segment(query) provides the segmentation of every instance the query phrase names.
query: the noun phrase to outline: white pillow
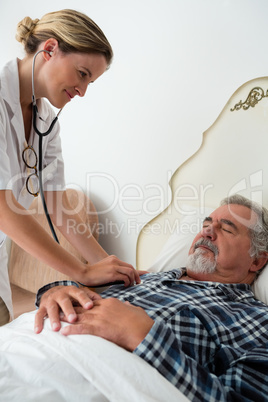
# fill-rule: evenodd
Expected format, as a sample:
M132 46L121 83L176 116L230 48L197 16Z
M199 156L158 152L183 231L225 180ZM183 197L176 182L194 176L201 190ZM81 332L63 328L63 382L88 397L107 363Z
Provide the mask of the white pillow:
M186 262L189 250L194 238L200 231L204 219L210 215L215 208L200 208L186 204L180 206L181 211L184 211L179 223L177 230L172 233L164 245L160 253L151 266L147 271L154 272L162 272L181 267L185 267Z
M267 265L254 283L252 287L255 297L263 302L268 305L268 267Z
M185 266L189 250L194 238L199 232L202 226L202 223L205 217L209 216L210 214L215 208L205 208L202 212L199 207L195 207L188 205L182 205L181 208L185 213L182 217L179 223L179 230L171 234L161 251L151 266L147 271L154 272L162 272L177 268L180 268ZM260 275L252 287L255 297L268 305L268 265Z

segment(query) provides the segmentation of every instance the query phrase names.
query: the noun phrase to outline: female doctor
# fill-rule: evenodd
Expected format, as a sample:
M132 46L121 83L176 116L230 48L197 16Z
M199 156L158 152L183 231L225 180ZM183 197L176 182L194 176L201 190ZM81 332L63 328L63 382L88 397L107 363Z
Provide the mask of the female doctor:
M7 256L5 248L5 236L9 237L27 252L59 271L86 285L94 286L117 280L124 281L126 286L141 282L137 271L130 265L113 256L109 256L89 233L78 234L67 230L67 220L71 216L65 212L71 209L65 193L64 170L59 133L59 121L52 123L55 117L53 110L43 98L47 99L54 107L61 109L76 96L84 96L89 84L95 82L108 68L112 60L112 49L102 30L87 16L73 10L64 10L46 14L39 20L26 17L18 24L16 39L24 45L26 55L23 59L10 61L0 73L0 232L0 325L6 323L12 316L11 294L7 268ZM27 210L34 198L40 191L38 180L38 137L36 130L44 134L52 128L51 132L42 138L44 194L52 221L89 263L84 264L66 251L43 229ZM76 220L77 225L81 224L79 216L73 213L72 218Z

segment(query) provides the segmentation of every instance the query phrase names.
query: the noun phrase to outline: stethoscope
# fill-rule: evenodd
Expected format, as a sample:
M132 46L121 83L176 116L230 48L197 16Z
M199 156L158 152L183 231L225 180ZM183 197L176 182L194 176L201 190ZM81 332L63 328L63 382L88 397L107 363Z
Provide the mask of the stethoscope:
M42 52L47 52L51 57L52 52L43 49L36 52L33 58L32 67L32 95L33 117L33 126L34 130L39 137L39 155L38 168L39 190L40 194L45 214L51 231L54 239L58 243L60 243L57 236L52 222L48 211L44 195L43 187L42 172L43 168L42 163L42 141L44 137L51 133L58 119L59 114L61 113L62 109L61 109L51 123L47 131L43 132L44 133L40 132L36 124L37 118L42 119L39 115L35 97L34 78L34 74L35 60L37 55Z
M35 53L33 58L32 69L32 94L33 116L33 126L34 130L39 137L39 153L38 170L39 186L39 190L44 210L51 232L55 241L59 244L59 241L49 214L46 203L43 190L42 169L43 169L42 164L42 139L46 136L51 133L58 119L59 114L61 113L62 109L61 109L51 123L47 131L42 133L37 127L36 123L37 117L41 120L43 119L39 115L35 97L34 82L34 72L35 60L37 55L42 52L47 52L51 57L52 52L42 49ZM119 281L115 281L117 282L112 282L100 285L92 286L90 287L98 288L106 286L109 286L113 284L121 284L125 282ZM84 286L86 286L79 282L77 282Z
M46 135L50 134L54 126L58 119L59 114L61 113L62 109L61 109L53 120L49 127L47 131L43 133L41 133L37 127L36 122L37 117L42 120L42 119L39 115L37 106L36 101L35 95L34 78L34 74L35 60L38 54L42 52L48 53L51 57L53 52L42 49L36 52L33 58L32 67L32 95L33 115L33 126L36 133L41 137L48 136Z

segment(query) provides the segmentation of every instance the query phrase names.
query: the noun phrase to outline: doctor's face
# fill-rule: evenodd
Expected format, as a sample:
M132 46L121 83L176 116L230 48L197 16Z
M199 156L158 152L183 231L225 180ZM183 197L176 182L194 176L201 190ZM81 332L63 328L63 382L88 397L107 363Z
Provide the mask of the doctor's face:
M253 227L257 220L257 214L248 208L241 205L235 205L231 204L222 206L217 209L208 217L204 220L202 230L195 238L190 249L187 265L187 272L192 278L200 280L209 280L230 283L251 283L251 277L255 276L255 271L261 268L257 266L256 258L250 256L249 252L251 245L251 241L249 233L249 227Z
M53 52L51 57L47 57L47 61L44 66L42 73L42 81L41 85L43 94L55 108L62 108L67 103L71 101L76 96L84 96L87 90L89 84L93 83L98 78L107 70L107 62L103 54L71 53L63 53L57 47Z

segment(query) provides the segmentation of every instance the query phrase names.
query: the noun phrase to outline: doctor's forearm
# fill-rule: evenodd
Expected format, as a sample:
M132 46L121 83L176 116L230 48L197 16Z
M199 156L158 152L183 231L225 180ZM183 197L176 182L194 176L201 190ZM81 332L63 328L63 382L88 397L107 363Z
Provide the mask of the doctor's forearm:
M78 233L70 232L63 230L67 227L58 227L59 229L67 239L81 254L91 265L96 263L102 260L108 256L107 252L103 249L90 232L86 233Z
M86 266L56 243L53 239L42 227L29 212L22 207L15 199L11 191L9 190L0 190L0 230L1 230L23 249L33 256L47 264L53 268L77 280L82 280ZM10 202L6 202L8 198Z
M108 256L107 252L104 250L94 237L85 221L82 220L80 216L70 205L66 192L62 192L60 197L55 194L50 193L46 193L46 198L48 207L51 212L51 217L53 222L64 236L81 254L88 262L90 264L94 264L102 260ZM61 202L58 202L60 198Z

